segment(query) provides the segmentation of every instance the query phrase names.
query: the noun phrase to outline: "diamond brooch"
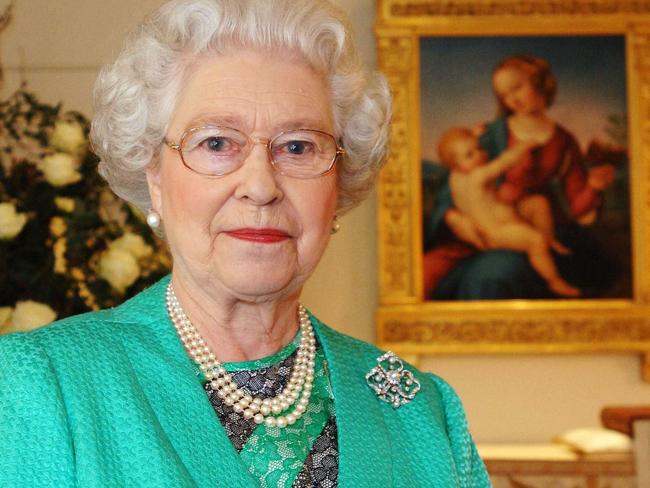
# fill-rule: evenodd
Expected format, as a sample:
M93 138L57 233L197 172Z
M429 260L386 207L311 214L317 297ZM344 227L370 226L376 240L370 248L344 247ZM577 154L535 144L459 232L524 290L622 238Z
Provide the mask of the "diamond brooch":
M377 358L377 365L366 376L367 383L381 399L389 403L393 408L397 408L411 401L420 389L420 384L410 371L406 370L401 359L392 352L389 351Z

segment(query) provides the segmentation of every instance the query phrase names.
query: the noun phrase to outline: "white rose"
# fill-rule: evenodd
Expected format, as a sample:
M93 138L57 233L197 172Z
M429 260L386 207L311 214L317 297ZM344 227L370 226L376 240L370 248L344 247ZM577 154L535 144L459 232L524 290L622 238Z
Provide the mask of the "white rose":
M8 240L13 238L21 232L27 221L27 215L23 213L17 213L15 205L11 203L5 202L0 204L0 240Z
M67 262L65 254L67 249L67 242L66 238L61 238L56 240L53 246L54 264L54 272L57 273L62 274L66 273L67 269Z
M39 168L43 173L47 181L55 187L61 187L78 182L81 178L81 174L77 171L80 163L76 158L66 153L58 152L42 159L39 164Z
M55 197L54 201L57 208L67 213L72 213L75 207L75 203L74 199L67 197Z
M3 332L29 331L47 324L56 319L56 312L46 304L29 300L17 302L12 314L9 325Z
M110 189L103 189L99 196L99 204L98 215L102 221L108 224L116 224L120 227L124 227L128 216L125 210L123 201L118 198Z
M140 268L136 259L130 252L124 250L109 247L100 257L98 269L99 276L106 280L115 289L122 294L136 281L140 274Z
M78 123L74 121L68 121L60 120L55 123L54 130L50 137L50 144L59 150L70 153L75 153L85 146L86 142L86 138L82 126Z
M67 230L67 225L64 219L58 216L54 216L50 221L49 229L51 234L55 237L61 237Z
M110 249L119 249L131 253L134 257L138 259L149 256L153 253L153 249L148 245L147 245L142 236L129 232L125 232L124 235L109 244Z

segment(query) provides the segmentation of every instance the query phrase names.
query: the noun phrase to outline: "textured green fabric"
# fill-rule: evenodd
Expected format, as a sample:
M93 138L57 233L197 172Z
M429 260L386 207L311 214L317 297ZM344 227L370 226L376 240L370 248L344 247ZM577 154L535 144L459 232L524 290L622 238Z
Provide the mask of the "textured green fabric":
M73 317L33 332L0 337L0 487L20 487L254 487L258 486L228 439L202 387L200 378L178 339L165 310L164 295L168 277L118 308ZM442 379L412 369L423 387L412 402L396 410L380 400L365 383L365 374L376 364L375 359L382 352L373 346L337 333L314 319L314 328L328 363L337 416L339 451L339 487L490 487L489 481L467 430L465 417L458 397Z

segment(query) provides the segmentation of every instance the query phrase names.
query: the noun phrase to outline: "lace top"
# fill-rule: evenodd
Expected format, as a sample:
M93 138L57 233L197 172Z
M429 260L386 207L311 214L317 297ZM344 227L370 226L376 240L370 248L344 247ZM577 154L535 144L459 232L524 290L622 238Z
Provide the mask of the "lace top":
M224 403L208 383L203 386L230 440L253 475L259 480L262 487L315 487L332 488L337 486L338 472L338 452L336 420L332 393L327 372L327 366L320 346L317 346L316 369L310 405L304 415L294 425L283 428L276 427L268 428L264 424L258 425L251 419L246 419ZM236 383L251 394L265 398L276 396L288 382L296 356L299 339L299 334L290 344L272 356L252 361L224 364Z

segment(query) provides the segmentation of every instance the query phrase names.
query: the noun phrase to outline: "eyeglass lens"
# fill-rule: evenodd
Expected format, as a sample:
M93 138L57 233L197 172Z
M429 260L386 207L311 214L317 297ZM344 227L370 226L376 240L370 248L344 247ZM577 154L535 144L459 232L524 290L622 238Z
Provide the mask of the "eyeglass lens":
M188 131L183 137L180 148L182 159L186 166L200 174L215 176L227 174L239 168L252 150L255 144L247 135L236 129L220 127L205 127ZM313 130L296 130L283 132L270 141L268 145L271 159L277 170L288 176L307 178L317 176L328 171L332 166L337 154L337 146L334 137L326 133Z

